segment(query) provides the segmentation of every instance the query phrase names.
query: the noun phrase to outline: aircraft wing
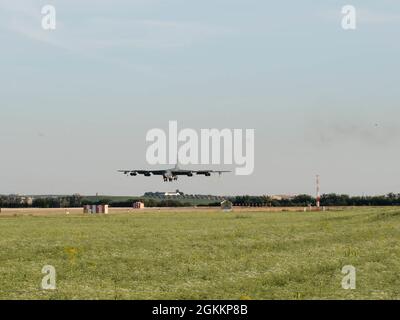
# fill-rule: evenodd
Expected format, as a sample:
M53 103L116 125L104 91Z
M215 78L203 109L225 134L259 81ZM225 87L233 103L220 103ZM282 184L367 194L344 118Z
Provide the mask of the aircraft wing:
M139 175L137 174L146 175L162 175L166 173L166 170L119 170L117 171L125 174L128 175Z
M188 176L192 176L193 175L193 171L189 170L176 169L172 169L174 170L171 170L171 173L178 176L181 175L186 176L184 175Z
M186 170L176 169L171 171L174 175L182 175L191 176L195 174L198 175L202 175L209 176L214 173L217 173L221 175L223 173L232 172L230 171L223 171L205 170Z
M197 175L207 175L215 173L218 173L220 175L223 173L228 173L232 171L216 170L218 171L212 170L198 170L200 171L195 171Z
M196 175L200 175L211 176L211 174L213 174L217 173L220 175L223 173L231 172L232 171L228 171L218 170L219 171L211 170L185 170L177 168L169 170L127 170L118 170L118 172L120 172L126 175L134 176L139 175L149 176L154 175L164 175L168 172L169 172L175 176L188 176L190 177L196 174Z

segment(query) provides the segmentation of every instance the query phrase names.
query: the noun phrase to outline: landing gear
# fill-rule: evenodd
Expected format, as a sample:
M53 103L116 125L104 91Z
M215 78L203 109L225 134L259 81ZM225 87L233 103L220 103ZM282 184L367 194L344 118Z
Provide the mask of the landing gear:
M164 175L163 180L165 182L170 182L177 181L178 179L178 177L177 176L169 177L165 177Z

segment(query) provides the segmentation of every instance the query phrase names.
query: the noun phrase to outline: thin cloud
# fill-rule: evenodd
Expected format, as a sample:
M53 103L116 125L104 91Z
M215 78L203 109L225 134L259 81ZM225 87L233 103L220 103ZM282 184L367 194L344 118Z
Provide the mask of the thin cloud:
M152 49L163 49L189 46L196 43L201 43L210 39L231 35L235 32L228 28L216 25L204 24L200 22L153 19L131 19L112 17L91 16L84 19L71 21L64 16L63 22L57 14L57 30L50 32L41 29L41 6L28 1L23 5L6 0L0 5L3 10L2 19L4 29L25 36L30 39L68 50L76 51L118 47Z
M329 147L336 145L347 143L359 143L370 146L386 146L398 143L400 136L400 129L397 125L390 123L381 124L379 123L354 123L347 121L333 121L329 122L319 121L314 121L307 127L306 136L306 140L319 147Z
M368 10L359 10L358 13L358 19L360 23L369 24L383 24L400 23L400 14L392 13L386 13Z
M124 19L92 16L81 20L71 20L57 13L57 28L53 31L46 31L41 28L41 6L37 3L27 1L23 4L5 0L1 5L3 11L0 15L1 20L0 25L9 33L17 34L30 40L70 52L74 54L138 71L154 74L155 70L149 65L132 63L130 59L111 54L113 49L122 49L126 51L141 50L166 50L184 48L197 44L201 44L209 40L230 35L234 32L227 28L189 21L180 21L153 19Z

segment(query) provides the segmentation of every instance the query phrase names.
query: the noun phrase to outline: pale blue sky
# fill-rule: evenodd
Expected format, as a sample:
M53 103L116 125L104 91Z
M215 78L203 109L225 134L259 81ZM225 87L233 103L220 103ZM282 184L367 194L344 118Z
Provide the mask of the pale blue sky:
M0 4L0 98L0 144L1 150L0 193L66 193L141 194L146 191L180 189L188 193L236 194L313 193L315 173L321 174L322 191L357 194L400 192L400 126L399 91L400 51L400 3L394 0L372 1L329 1L201 0L80 1L76 0L16 1L2 0ZM176 183L164 185L159 177L126 178L114 172L121 168L147 168L145 135L149 129L157 127L167 129L168 120L178 120L180 128L254 128L256 132L255 174L245 177L230 175L224 177L181 179ZM341 7L346 4L355 5L358 15L357 31L344 31L341 27ZM41 30L41 6L51 4L57 8L57 29L52 32Z

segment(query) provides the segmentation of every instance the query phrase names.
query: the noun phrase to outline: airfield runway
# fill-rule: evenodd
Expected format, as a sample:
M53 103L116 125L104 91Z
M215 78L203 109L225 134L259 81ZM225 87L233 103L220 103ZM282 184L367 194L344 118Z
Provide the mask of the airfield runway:
M57 215L61 216L66 214L77 215L89 215L86 213L84 214L82 208L2 208L0 212L0 216L52 216ZM220 210L219 207L175 207L171 208L167 207L157 207L140 209L126 208L116 208L110 207L109 214L135 213L146 212L214 212ZM304 207L234 207L233 212L304 212ZM326 211L348 210L351 208L349 207L328 207Z

